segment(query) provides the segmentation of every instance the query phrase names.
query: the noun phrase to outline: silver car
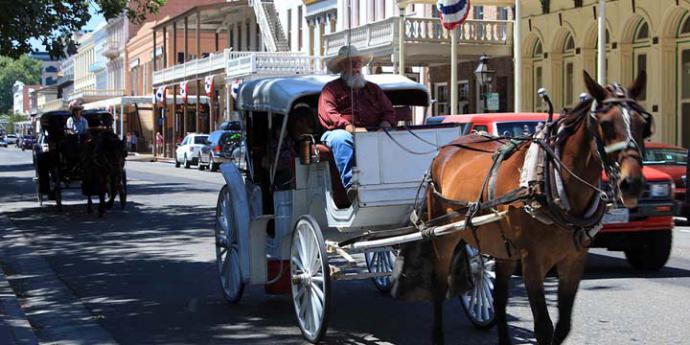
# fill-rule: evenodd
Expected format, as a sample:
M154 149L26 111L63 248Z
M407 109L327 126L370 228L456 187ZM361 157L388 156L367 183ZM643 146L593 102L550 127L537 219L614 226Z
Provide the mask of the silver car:
M198 165L201 152L201 150L206 144L208 138L208 134L198 134L194 133L188 135L183 139L182 143L177 145L175 157L175 166L178 167L183 164L185 168L190 168L191 165Z

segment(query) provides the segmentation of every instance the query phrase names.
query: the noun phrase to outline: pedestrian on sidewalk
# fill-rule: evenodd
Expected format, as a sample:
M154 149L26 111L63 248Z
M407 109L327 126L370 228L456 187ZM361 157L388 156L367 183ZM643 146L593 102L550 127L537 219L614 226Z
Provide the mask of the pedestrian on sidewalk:
M132 132L131 135L130 141L131 145L131 151L133 152L137 152L137 146L138 138L136 132Z
M131 132L127 132L126 136L126 140L127 150L128 152L132 152L131 142L132 134Z
M163 142L164 140L162 134L159 132L157 132L155 138L157 155L163 155Z

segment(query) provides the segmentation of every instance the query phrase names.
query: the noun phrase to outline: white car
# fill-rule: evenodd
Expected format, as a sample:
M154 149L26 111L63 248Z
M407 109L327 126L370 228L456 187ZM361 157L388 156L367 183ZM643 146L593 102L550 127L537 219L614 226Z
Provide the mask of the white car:
M179 167L183 164L185 168L189 168L192 165L198 165L201 152L201 149L207 144L208 134L189 134L183 139L182 143L177 146L175 157L175 166Z
M16 144L18 140L18 138L16 134L7 134L5 137L5 141L10 145Z

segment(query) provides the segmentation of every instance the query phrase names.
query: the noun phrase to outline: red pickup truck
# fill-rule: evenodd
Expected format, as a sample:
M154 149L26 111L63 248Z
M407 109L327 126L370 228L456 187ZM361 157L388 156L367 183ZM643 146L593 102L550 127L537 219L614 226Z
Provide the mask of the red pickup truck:
M602 247L614 251L624 251L629 264L637 269L648 270L656 270L662 268L668 260L671 251L673 220L675 208L673 197L673 180L668 174L650 167L644 166L643 171L647 184L636 208L630 209L625 208L612 210L604 218L604 226L595 238L592 247ZM473 132L485 132L492 135L517 136L533 133L538 124L545 121L548 115L543 113L492 113L487 114L453 115L442 117L434 117L434 121L446 124L454 123L463 127L462 134L469 134Z

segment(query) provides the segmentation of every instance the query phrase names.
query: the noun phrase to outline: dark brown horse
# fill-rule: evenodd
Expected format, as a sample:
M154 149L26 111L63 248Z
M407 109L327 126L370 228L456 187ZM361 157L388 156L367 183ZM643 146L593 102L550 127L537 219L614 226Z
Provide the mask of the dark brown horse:
M105 129L99 129L92 132L88 139L84 143L82 149L81 167L83 172L82 187L82 192L87 198L87 209L90 214L92 211L92 197L97 195L99 199L98 210L98 214L101 218L105 212L106 207L111 207L114 200L115 195L122 192L122 175L126 153L123 144L112 131ZM110 195L107 204L105 200L106 194Z
M588 230L598 225L601 217L590 228L577 227L562 219L583 219L596 205L602 215L605 203L597 204L602 193L595 188L600 184L603 165L613 175L612 180L619 189L617 195L627 207L634 207L644 184L641 159L643 140L651 135L652 119L634 100L645 87L646 77L643 72L628 91L617 84L600 86L585 71L584 76L587 89L592 97L559 119L553 126L561 129L551 145L564 167L560 172L568 212L549 225L527 213L525 198L493 208L499 211L508 211L507 216L501 220L478 228L404 246L394 276L394 294L403 299L431 299L434 303L434 320L432 338L434 344L443 344L442 303L450 294L462 292L462 285L454 274L457 269L459 248L467 243L496 258L496 278L494 292L494 305L500 344L510 344L506 314L510 278L519 260L533 315L535 335L539 345L561 344L570 331L572 308L584 266L590 239L579 230ZM493 153L504 147L507 141L488 141L478 134L457 138L452 145L443 148L433 162L431 169L432 187L427 192L425 220L456 212L459 207L448 200L490 200L489 190L483 187L493 161ZM524 142L498 167L492 195L500 197L518 189L523 165L530 143ZM555 330L548 313L544 292L544 278L552 267L557 268L559 317ZM466 214L463 208L461 216L456 214L453 220L462 220Z

